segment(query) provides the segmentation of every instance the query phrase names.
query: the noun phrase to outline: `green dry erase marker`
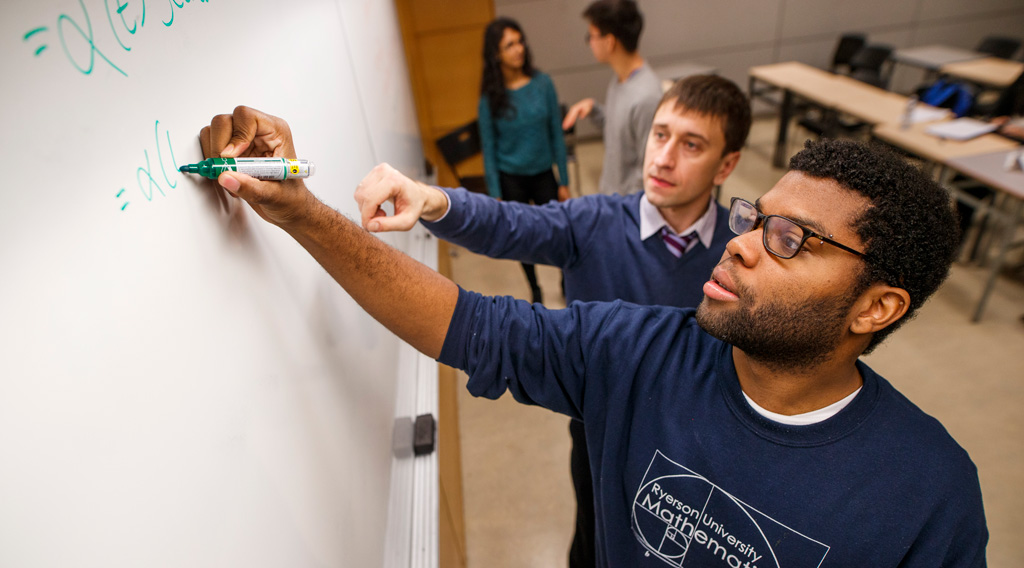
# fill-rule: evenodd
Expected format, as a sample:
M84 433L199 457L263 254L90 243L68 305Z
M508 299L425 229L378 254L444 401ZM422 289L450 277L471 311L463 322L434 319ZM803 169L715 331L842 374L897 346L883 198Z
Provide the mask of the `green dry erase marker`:
M315 173L315 164L307 160L279 158L211 158L195 164L184 165L179 168L179 172L198 174L210 179L217 179L222 172L228 171L244 173L261 180L284 180L290 178L307 178Z

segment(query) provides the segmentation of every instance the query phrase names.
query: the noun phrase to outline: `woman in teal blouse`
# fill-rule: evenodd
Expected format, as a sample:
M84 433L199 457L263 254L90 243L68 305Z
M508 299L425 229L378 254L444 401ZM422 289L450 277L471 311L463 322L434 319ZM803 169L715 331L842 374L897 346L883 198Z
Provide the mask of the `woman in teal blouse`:
M489 24L485 31L483 56L484 64L478 116L488 191L491 196L509 201L543 204L555 199L564 200L568 198L566 152L561 124L561 112L555 88L549 76L533 68L525 36L517 22L507 18L498 18ZM535 301L541 302L542 298L533 265L522 263ZM557 164L558 178L554 175L552 164Z

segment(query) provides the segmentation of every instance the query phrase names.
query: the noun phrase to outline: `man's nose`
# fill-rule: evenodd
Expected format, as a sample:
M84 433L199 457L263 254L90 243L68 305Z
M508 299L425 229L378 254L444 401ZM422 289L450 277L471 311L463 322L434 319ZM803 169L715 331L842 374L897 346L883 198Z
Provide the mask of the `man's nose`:
M654 161L655 164L660 167L672 167L674 163L674 153L671 142L655 150Z
M727 243L726 250L729 255L735 257L739 263L746 267L751 267L755 265L763 254L767 253L763 245L763 230L760 226L759 228L734 237Z

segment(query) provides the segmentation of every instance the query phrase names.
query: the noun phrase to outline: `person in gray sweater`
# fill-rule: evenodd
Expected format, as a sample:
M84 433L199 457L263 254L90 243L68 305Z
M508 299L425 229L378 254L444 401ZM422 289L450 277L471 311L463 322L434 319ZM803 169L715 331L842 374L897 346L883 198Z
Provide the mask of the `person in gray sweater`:
M569 130L580 118L589 117L602 127L605 149L603 167L598 190L604 194L630 194L642 188L643 153L650 127L662 93L661 82L638 51L639 38L643 27L643 18L634 0L596 0L584 11L583 16L589 22L586 40L596 60L609 66L615 72L609 83L604 106L597 104L593 98L586 98L575 104L569 109L563 121L563 129Z

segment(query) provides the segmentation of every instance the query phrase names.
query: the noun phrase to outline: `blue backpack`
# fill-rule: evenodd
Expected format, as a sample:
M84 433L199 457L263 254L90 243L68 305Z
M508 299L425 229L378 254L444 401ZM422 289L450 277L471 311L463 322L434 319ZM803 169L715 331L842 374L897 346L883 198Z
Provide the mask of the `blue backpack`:
M958 118L966 115L973 105L973 95L964 84L957 82L948 82L944 79L939 79L921 95L921 101L932 106L951 109Z

